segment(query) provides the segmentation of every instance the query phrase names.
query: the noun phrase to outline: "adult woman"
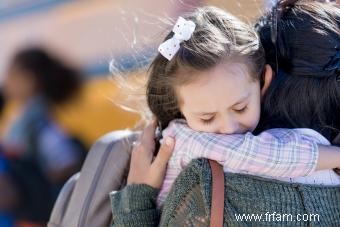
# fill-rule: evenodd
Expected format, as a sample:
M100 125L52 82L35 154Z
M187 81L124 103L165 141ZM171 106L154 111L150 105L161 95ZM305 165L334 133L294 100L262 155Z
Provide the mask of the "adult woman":
M275 17L269 16L265 17L260 21L258 28L267 56L267 61L272 67L276 73L265 96L263 104L262 118L257 129L258 132L268 128L285 127L306 127L315 129L335 145L340 129L340 117L339 54L339 7L333 4L304 1L293 3L284 0L272 13ZM305 225L340 226L340 186L328 187L286 183L248 176L235 174L225 174L226 183L225 188L224 225L241 226L257 223L269 226L280 225L307 226ZM158 188L163 170L156 174L150 172L160 166L164 168L172 146L162 146L159 155L151 165L152 157L148 158L141 164L135 159L143 160L143 153L152 150L152 143L143 142L141 147L132 158L132 168L129 178L130 183L145 183L154 189L142 184L130 185L123 190L112 196L112 201L114 216L113 225L135 225L133 224L155 225L159 224L158 211L154 209L154 200L157 195L158 191L153 188ZM207 160L194 160L179 176L165 204L160 222L160 226L183 225L208 225L211 199L211 177ZM258 214L259 219L255 220L239 218ZM144 138L150 136L151 127L145 131ZM144 177L135 173L145 169ZM317 220L311 218L311 214L318 215ZM306 33L310 39L306 42L305 37ZM302 220L303 214L309 217ZM139 194L144 199L137 199ZM270 216L265 213L275 214Z

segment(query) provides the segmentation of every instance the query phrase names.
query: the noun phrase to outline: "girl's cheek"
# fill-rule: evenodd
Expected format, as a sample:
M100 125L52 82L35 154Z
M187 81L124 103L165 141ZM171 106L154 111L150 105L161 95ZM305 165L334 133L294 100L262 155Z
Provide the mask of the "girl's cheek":
M254 112L249 113L251 112L247 113L247 114L246 118L243 120L244 124L243 124L245 128L245 131L253 131L256 127L258 124L260 118L260 114L256 111L252 111Z

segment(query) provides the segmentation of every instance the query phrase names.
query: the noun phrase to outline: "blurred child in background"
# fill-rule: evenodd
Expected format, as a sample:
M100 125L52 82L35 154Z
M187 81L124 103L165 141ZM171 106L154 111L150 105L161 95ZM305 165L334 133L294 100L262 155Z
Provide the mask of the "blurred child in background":
M54 106L68 100L80 90L82 83L80 72L67 65L41 48L28 48L17 53L12 59L5 76L4 87L4 96L7 101L15 103L18 108L18 114L5 133L2 143L5 157L9 160L11 173L15 186L19 192L19 198L15 213L17 219L22 220L18 225L24 226L28 223L33 223L44 226L49 217L51 209L61 187L70 176L79 170L84 159L85 149L82 144L66 133L56 122L51 113Z

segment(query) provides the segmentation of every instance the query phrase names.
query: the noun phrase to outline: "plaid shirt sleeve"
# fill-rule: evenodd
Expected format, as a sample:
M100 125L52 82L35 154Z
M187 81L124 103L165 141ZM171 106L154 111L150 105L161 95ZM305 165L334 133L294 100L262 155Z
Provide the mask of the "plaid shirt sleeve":
M252 133L230 135L199 132L195 131L189 128L184 120L176 120L171 122L168 128L163 132L163 136L173 136L176 142L173 159L178 159L171 162L178 163L183 167L187 165L192 159L199 158L206 158L215 160L221 164L226 172L248 173L256 175L272 177L297 177L304 176L315 170L319 152L318 153L317 139L293 129L273 129L265 131L255 137Z

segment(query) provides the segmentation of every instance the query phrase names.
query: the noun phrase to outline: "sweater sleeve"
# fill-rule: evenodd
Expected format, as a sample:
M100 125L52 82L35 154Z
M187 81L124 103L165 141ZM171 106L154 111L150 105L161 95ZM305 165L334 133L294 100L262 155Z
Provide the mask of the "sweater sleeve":
M177 162L183 167L187 165L191 160L198 158L205 158L215 160L221 164L226 172L234 172L273 177L297 177L304 176L315 170L319 153L317 143L317 139L313 138L309 135L305 135L294 129L273 129L265 131L256 136L249 132L245 134L235 134L231 135L210 133L198 132L191 129L182 121L174 121L170 123L169 128L164 131L163 136L171 136L175 137L176 143L174 152L179 153Z
M159 221L160 217L160 211L156 207L156 200L159 190L145 184L135 184L133 185L129 185L120 191L114 191L110 193L110 197L112 210L112 223L111 227L115 227L122 226L126 227L133 226L158 226Z

